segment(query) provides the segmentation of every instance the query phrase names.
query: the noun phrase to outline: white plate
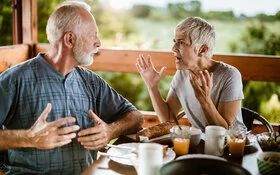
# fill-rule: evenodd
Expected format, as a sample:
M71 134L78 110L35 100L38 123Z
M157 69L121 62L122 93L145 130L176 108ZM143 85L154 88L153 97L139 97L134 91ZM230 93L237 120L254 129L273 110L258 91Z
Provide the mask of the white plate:
M248 134L247 137L249 141L249 144L246 144L245 147L248 147L254 145L257 141L257 140L256 136L252 134Z
M217 160L228 161L224 158L212 155L202 154L188 154L186 155L181 156L175 159L177 160L188 159L198 158L211 159L215 159Z
M131 157L130 159L125 158L111 157L109 158L114 161L122 164L129 165L133 166L135 161L136 163L138 160L136 155L129 150L125 149L115 148L110 148L107 152L108 154L118 156L124 156ZM170 148L167 149L166 155L163 159L163 164L167 163L175 159L176 155L174 151ZM123 144L120 144L120 146L122 146L131 147L136 149L136 152L138 152L138 148L140 143L127 143Z

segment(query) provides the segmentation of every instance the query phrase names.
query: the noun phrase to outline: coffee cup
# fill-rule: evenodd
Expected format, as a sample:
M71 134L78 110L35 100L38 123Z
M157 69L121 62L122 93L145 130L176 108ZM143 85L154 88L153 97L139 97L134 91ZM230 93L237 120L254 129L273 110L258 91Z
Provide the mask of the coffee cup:
M208 125L210 126L206 126L205 131L205 141L204 150L205 154L208 154L218 156L222 156L224 153L224 149L226 145L226 137L227 137L225 128L220 126Z
M137 171L138 175L159 175L159 171L161 166L162 166L163 160L163 146L159 144L155 143L141 143L139 146L139 166L138 164Z

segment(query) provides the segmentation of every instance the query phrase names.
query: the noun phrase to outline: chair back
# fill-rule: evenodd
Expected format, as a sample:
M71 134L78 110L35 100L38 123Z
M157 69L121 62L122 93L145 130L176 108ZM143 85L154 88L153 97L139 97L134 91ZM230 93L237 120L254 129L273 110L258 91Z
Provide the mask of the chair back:
M243 107L242 108L242 113L243 121L248 130L252 130L253 126L254 119L255 120L256 120L262 123L269 133L270 132L274 132L273 128L269 122L262 116L258 113L250 109Z
M248 130L252 130L253 126L254 119L262 123L268 132L274 132L272 125L262 116L258 113L250 109L243 107L242 108L242 113L243 121ZM184 113L186 112L182 111L177 115L177 119L183 118L182 117L186 114Z
M7 161L7 150L3 150L5 151L0 151L0 175L2 170L3 171L6 165Z

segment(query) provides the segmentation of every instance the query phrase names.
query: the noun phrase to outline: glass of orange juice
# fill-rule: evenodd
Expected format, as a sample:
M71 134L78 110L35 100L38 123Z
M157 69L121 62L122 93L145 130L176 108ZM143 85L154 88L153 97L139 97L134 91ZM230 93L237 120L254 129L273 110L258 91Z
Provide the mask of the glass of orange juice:
M181 130L178 126L177 128L175 127L172 132L173 145L173 149L177 156L179 156L184 155L189 153L190 139L190 128L188 127L181 127Z
M246 131L244 130L231 130L230 133L229 150L229 155L233 157L242 157L244 155L244 151L246 139Z

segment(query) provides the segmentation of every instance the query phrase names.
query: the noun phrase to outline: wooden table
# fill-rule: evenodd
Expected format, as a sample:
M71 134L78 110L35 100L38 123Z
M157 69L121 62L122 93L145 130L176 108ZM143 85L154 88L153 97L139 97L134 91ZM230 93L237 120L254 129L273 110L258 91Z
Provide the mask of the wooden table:
M124 165L113 161L108 157L100 156L93 164L82 173L82 175L105 175L103 174L110 175L137 175L137 173L134 167L132 166ZM245 148L245 154L242 158L238 159L234 159L228 156L228 150L226 147L224 156L228 161L237 163L241 165L246 169L253 175L259 175L259 173L257 163L257 158L260 153L262 153L262 151L258 143L255 143L254 145ZM190 152L192 154L199 154L204 153L204 141L202 138L200 144L196 147L191 149ZM121 137L114 143L117 144L123 143L136 142L130 137Z

